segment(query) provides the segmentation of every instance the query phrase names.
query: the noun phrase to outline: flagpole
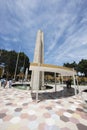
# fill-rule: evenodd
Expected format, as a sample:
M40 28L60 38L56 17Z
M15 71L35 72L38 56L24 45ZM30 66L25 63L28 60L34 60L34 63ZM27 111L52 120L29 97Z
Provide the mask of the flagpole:
M16 65L15 70L14 79L15 81L16 76L18 63L20 50L19 51L17 57Z

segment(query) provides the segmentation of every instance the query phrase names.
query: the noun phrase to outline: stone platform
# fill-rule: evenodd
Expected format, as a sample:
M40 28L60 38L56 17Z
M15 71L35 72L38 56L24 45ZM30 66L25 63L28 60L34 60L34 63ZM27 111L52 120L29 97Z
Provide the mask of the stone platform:
M31 92L27 90L20 90L13 88L4 88L6 89L0 88L0 130L87 130L87 114L83 109L82 100L80 95L67 97L68 96L62 96L58 97L58 94L49 92L45 93L39 94L39 98L40 102L36 103L34 99L35 99L35 93L30 94L32 93Z

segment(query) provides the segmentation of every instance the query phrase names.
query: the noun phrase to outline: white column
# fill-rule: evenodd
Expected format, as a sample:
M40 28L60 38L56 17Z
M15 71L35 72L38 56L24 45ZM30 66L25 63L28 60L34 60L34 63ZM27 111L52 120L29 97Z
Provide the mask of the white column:
M55 93L57 88L56 87L56 71L55 74Z
M37 71L38 75L37 78L36 89L37 87L36 94L36 104L38 101L38 96L39 84L39 73L41 72Z
M78 76L76 76L76 80L77 84L76 84L79 92L80 94L80 89L78 83Z
M38 101L38 93L40 80L40 73L39 68L40 64L38 64L37 77L36 76L37 80L37 81L35 85L36 85L36 104Z
M41 64L45 63L44 62L44 38L43 33L40 29L37 34L36 43L34 55L34 63ZM38 75L36 70L34 70L31 77L33 84L33 90L37 90L36 83L37 85L37 77ZM39 84L39 88L40 90L43 85L44 87L44 72L41 72L40 70L39 75L39 79L40 77Z
M61 73L59 76L59 84L61 84L60 80L61 76Z
M33 78L33 73L34 73L32 69L32 73L31 76L32 74L30 86L31 88L31 94L33 91L33 80L32 76Z
M0 88L1 86L1 80L0 82Z
M76 81L74 73L74 68L73 71L73 80L75 92L75 96L77 93L76 82L75 83L75 79Z
M61 74L62 84L63 86L63 76Z

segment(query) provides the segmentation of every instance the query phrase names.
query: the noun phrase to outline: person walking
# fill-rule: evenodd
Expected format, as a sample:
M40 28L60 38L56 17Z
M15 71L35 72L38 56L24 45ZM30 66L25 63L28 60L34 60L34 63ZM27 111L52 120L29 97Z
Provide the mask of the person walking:
M5 88L7 84L7 80L5 78L4 80L3 87Z
M13 81L9 80L9 88L13 87L12 86L12 82Z

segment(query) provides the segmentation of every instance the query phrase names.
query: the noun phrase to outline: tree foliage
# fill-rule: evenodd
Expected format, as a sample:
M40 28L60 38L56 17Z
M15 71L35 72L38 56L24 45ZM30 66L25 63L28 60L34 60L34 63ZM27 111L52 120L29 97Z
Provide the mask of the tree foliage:
M75 68L73 69L77 70L77 63L75 61L72 63L64 63L64 65L63 66L71 68Z
M75 61L72 63L64 63L64 65L62 66L73 68L78 72L83 73L86 78L87 76L87 60L85 59L83 59L80 61L79 62L77 65Z
M14 76L16 64L18 55L18 53L13 50L13 51L0 50L1 53L0 58L0 64L4 63L5 64L5 68L6 76L9 76L10 74L11 77ZM21 67L24 67L23 72L25 72L26 68L29 68L29 58L22 52L20 52L19 55L18 65L17 70L17 75L20 71Z
M87 77L87 60L86 59L82 59L79 63L78 66L77 71L82 73L86 76L84 77Z

